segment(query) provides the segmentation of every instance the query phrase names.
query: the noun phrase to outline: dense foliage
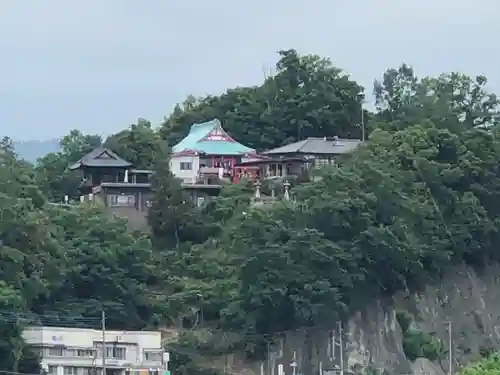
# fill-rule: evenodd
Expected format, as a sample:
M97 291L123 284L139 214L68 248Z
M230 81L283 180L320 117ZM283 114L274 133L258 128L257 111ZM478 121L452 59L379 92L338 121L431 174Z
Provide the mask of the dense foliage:
M44 156L33 166L18 159L7 138L2 142L0 152L0 270L0 356L0 370L20 371L36 364L20 338L20 331L25 324L97 325L102 309L106 310L109 328L132 329L160 325L210 329L211 335L200 342L187 334L172 348L174 365L196 373L189 350L194 346L219 352L243 347L250 356L261 356L264 342L281 331L326 325L363 307L369 299L403 290L416 290L440 275L451 265L465 261L478 266L500 259L496 250L500 244L500 168L500 144L495 137L499 100L485 90L485 77L470 78L457 73L419 79L409 66L388 70L375 86L376 113L366 113L368 142L337 169L319 171L320 177L297 184L292 191L293 198L262 210L249 205L253 187L247 184L225 187L220 198L199 209L191 203L169 170L166 148L184 136L192 123L219 117L227 131L240 142L261 150L312 136L337 135L359 139L363 88L325 59L314 56L301 56L292 50L281 52L275 73L260 86L231 89L222 95L188 99L156 130L144 119L108 139L103 143L140 168L154 168L153 191L155 195L150 214L151 233L129 233L124 222L109 217L95 208L77 205L69 207L49 203L62 201L65 195L76 200L81 177L66 168L103 141L99 137L74 131L62 140L62 151Z
M476 363L474 363L466 367L461 371L461 375L495 375L500 374L500 355L497 353L489 356Z

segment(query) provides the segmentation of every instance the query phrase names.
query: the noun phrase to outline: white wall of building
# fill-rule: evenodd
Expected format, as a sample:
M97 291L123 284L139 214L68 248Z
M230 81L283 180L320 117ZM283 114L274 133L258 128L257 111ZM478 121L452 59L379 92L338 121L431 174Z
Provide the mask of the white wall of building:
M200 167L199 164L199 156L178 156L172 155L170 162L170 169L173 174L178 178L182 179L184 183L195 183L197 178L198 172ZM190 165L192 169L183 169L180 167Z
M58 368L52 375L68 375L67 367L75 367L83 369L102 366L102 331L98 330L56 327L27 327L23 333L23 338L30 346L41 349L42 363L44 367ZM131 368L135 369L150 368L166 369L166 364L163 359L163 351L161 343L161 333L148 331L106 331L106 346L108 353L105 364L110 368ZM86 375L87 373L82 370L73 375Z

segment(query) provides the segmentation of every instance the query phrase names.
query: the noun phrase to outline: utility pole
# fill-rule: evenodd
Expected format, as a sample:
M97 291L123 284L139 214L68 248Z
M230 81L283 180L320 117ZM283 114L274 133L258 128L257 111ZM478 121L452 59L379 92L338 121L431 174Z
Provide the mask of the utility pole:
M447 322L448 328L448 335L449 359L449 364L448 375L452 375L453 367L453 358L452 339L452 322L450 321Z
M336 332L332 331L331 346L331 353L329 353L330 357L329 358L332 363L336 360L336 347L340 348L339 349L339 365L335 367L340 371L340 375L344 375L344 350L343 335L342 322L338 320ZM338 336L338 341L336 337L336 336Z
M294 350L293 355L293 360L291 364L290 365L292 368L292 375L296 375L297 367L296 353Z
M340 374L340 375L344 375L344 360L343 337L342 322L340 321L336 324L338 324L339 346Z
M102 368L103 374L101 375L106 375L106 356L107 352L106 343L106 318L104 308L102 311L102 316L101 320L102 326Z
M361 139L364 144L366 138L365 131L365 127L364 110L363 105L365 101L365 97L364 93L360 92L362 93L358 93L357 97L359 101L360 117L360 123L356 126L361 128Z
M363 101L361 101L361 124L362 140L363 144L365 141L365 125L364 116Z

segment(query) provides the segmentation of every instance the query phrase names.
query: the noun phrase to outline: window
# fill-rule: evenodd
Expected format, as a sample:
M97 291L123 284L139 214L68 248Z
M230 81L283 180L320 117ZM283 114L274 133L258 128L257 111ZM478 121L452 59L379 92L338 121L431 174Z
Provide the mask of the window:
M279 177L283 176L283 166L282 164L278 164L277 167L277 176L281 176Z
M283 338L280 338L278 348L278 357L281 358L283 357L284 353L284 342Z
M47 356L55 356L62 357L63 355L64 347L60 346L62 347L50 347L45 349Z
M180 165L180 170L192 170L192 162L181 162Z
M135 183L148 183L150 180L150 175L148 174L136 174L135 177Z
M107 343L106 346L106 357L120 360L121 359L126 359L126 348L122 346L115 346L111 343ZM102 343L98 342L94 342L94 347L96 347L99 353L99 357L102 357Z
M158 351L145 351L144 354L144 360L150 362L162 362L162 359L163 353Z
M89 357L91 358L96 357L97 352L92 350L78 350L77 352L77 356L80 357Z
M111 207L134 207L136 203L136 196L134 195L108 195L107 198L108 206Z
M197 202L196 202L198 207L202 207L205 201L205 197L197 197Z
M57 375L57 366L55 366L49 365L47 371L47 375Z
M98 372L95 371L98 370L94 367L79 367L77 371L77 375L94 375Z
M73 366L65 366L64 369L64 375L78 375L78 368Z
M106 357L110 358L119 359L125 359L126 357L126 349L122 347L111 346L106 348Z
M327 157L319 157L314 160L314 163L315 167L324 167L322 166L330 165L330 159Z

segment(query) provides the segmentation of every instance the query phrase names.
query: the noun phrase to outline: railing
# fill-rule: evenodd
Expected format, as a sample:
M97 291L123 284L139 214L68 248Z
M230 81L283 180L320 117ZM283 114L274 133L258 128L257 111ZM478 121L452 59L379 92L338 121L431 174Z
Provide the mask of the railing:
M272 205L273 204L277 201L275 197L263 196L260 197L256 197L252 198L251 204L254 206Z

